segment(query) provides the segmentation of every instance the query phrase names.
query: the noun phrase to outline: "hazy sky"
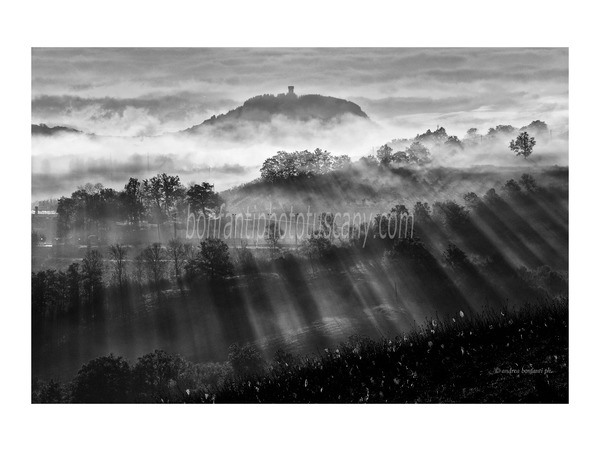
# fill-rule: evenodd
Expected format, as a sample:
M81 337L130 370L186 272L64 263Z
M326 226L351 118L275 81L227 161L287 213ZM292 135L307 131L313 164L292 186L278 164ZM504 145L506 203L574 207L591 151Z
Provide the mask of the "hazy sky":
M397 128L399 136L442 125L461 138L470 126L488 127L504 122L520 126L536 118L544 120L553 128L565 128L567 123L568 91L568 49L406 49L382 48L343 49L242 49L220 48L207 49L144 48L140 49L32 49L32 121L75 126L89 132L113 135L150 135L183 129L200 122L215 113L226 112L250 97L260 94L285 92L287 85L295 85L297 94L316 93L349 99L356 102L376 122Z

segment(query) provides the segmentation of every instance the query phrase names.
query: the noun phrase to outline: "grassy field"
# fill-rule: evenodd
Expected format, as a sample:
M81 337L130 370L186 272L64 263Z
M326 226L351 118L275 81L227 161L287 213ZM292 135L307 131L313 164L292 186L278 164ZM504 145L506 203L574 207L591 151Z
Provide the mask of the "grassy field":
M568 300L560 299L514 309L489 310L469 316L461 311L443 320L431 319L406 334L377 340L355 335L335 347L325 348L311 355L299 356L279 350L270 363L265 362L255 347L233 345L229 351L229 361L225 363L195 364L181 357L158 350L139 358L135 364L114 355L97 358L84 365L71 383L34 379L32 397L33 403L103 403L107 402L126 403L150 402L165 403L568 403Z
M443 321L431 320L418 329L407 335L375 341L355 336L337 348L326 349L318 356L298 359L289 356L273 364L266 375L232 381L216 392L195 394L188 400L233 403L352 403L356 402L383 403L520 403L568 403L568 308L566 299L512 311L488 311L472 317L464 317L459 311L456 316Z

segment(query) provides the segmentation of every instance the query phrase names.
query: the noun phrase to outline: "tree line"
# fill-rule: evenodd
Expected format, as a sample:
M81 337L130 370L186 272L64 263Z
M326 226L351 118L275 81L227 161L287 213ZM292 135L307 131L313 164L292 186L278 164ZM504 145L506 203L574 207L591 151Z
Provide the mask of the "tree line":
M160 225L175 219L187 212L188 205L193 214L210 214L224 202L214 190L214 185L207 182L193 183L185 188L178 177L162 173L148 179L140 180L131 177L122 190L118 191L111 188L106 188L101 184L88 184L81 186L68 197L61 197L56 204L58 217L57 232L58 238L67 238L78 230L89 234L94 233L98 235L109 222L119 221L127 223L138 229L143 220L157 225L160 237Z
M519 225L519 216L507 200L544 217L547 212L538 202L549 202L551 197L540 188L531 174L523 174L518 180L510 179L502 186L503 199L492 187L482 197L471 191L463 196L463 205L454 200L440 201L431 204L419 200L410 208L403 204L397 204L387 213L376 215L371 221L348 231L346 240L341 238L332 212L321 213L318 217L317 227L300 244L295 257L305 258L315 272L342 258L341 253L350 251L380 257L384 251L390 259L398 258L406 260L408 264L437 265L430 249L450 240L444 257L452 267L465 267L468 252L474 254L490 254L497 246L477 228L475 221L482 221L496 233L510 237L515 233L505 227L502 221L510 219L533 244L541 240L526 224ZM253 252L243 245L232 253L224 241L209 237L196 246L174 238L164 246L156 242L139 250L118 243L108 247L103 255L99 250L90 248L82 260L73 263L63 270L49 269L32 274L32 297L34 317L41 318L80 311L91 317L102 312L105 295L108 289L119 299L148 290L158 296L166 289L172 286L179 289L182 294L200 283L220 283L235 273L259 272L259 262ZM271 260L283 256L278 244L282 233L275 221L265 224L266 238L271 247ZM535 263L539 258L516 240L502 243L508 248ZM415 232L407 234L410 220ZM393 228L405 231L387 234Z
M146 289L158 295L172 284L183 292L185 285L192 286L200 280L218 282L233 274L234 268L227 244L220 239L208 238L195 247L178 239L171 239L165 247L158 243L150 244L134 255L131 247L118 244L110 245L106 254L94 249L89 249L81 262L73 262L64 270L48 269L32 273L32 311L34 320L56 315L66 315L81 312L87 317L91 318L101 313L104 307L103 302L109 288L120 298L124 298L133 293L141 293Z
M349 166L351 161L347 155L335 156L318 148L312 152L307 150L291 152L280 151L275 155L265 160L260 171L262 179L270 183L301 178L311 178L317 175L322 175L337 170L343 169Z

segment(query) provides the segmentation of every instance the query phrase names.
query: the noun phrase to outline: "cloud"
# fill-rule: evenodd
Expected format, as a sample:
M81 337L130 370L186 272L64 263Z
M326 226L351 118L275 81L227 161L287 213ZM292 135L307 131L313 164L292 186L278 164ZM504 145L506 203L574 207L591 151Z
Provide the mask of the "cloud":
M153 130L149 134L177 131L194 124L212 114L235 107L237 103L228 99L217 99L188 92L179 92L169 95L140 97L136 98L94 97L84 97L72 95L41 95L32 99L33 121L53 124L66 123L92 133L102 133L124 135L136 135L146 128ZM138 119L145 123L141 127L132 119Z
M133 138L94 138L87 136L80 136L74 140L67 137L43 138L34 138L35 153L32 158L32 199L39 199L69 195L78 186L89 182L100 183L107 187L122 189L130 177L142 179L164 172L179 175L183 183L206 181L210 181L222 190L257 177L259 167L231 161L231 152L225 151L219 156L214 154L211 160L207 158L204 152L193 153L194 141L174 138L162 138L155 140L140 141ZM175 144L181 152L175 153L168 152ZM96 149L111 149L100 152Z
M135 97L152 94L158 90L218 93L239 102L256 94L281 92L289 84L295 84L301 93L319 93L343 97L354 96L376 97L383 93L397 95L412 82L416 81L422 91L427 90L432 82L448 84L478 81L490 81L506 87L509 83L534 81L537 76L563 85L569 55L566 49L477 49L309 48L241 49L237 48L197 49L33 49L33 96L44 94L72 94L75 86L90 86L88 90L76 90L83 96ZM446 86L446 91L457 97L462 87Z
M479 81L488 81L492 80L497 82L502 81L506 83L512 81L533 82L537 83L552 80L565 83L568 79L568 71L566 68L556 69L540 69L532 67L514 67L509 66L501 68L502 74L498 73L497 69L462 69L452 70L440 69L428 70L421 73L421 76L438 81L442 81L446 83L471 83Z
M359 97L351 98L352 101L363 106L365 110L379 117L391 117L409 114L436 113L441 113L461 111L471 111L482 107L488 99L482 99L475 97L464 96L460 97L448 97L444 98L422 97L389 97L378 99L371 99L363 97ZM494 99L495 105L499 102L512 105L518 103L513 99L500 98Z

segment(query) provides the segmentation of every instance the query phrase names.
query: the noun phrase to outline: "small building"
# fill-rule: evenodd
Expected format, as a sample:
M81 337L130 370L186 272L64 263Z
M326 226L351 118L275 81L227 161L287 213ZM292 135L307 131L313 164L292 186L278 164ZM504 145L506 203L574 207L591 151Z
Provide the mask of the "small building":
M288 91L286 95L284 95L288 98L292 98L294 99L298 98L297 94L295 94L294 90L294 86L288 86Z

